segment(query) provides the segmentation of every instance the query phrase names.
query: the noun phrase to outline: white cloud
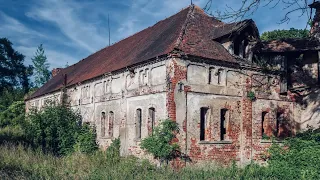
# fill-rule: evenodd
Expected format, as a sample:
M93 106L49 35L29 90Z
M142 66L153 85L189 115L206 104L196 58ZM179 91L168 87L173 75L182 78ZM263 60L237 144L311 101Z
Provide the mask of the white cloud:
M40 1L33 7L31 11L27 13L27 16L39 20L43 21L47 21L55 24L61 31L64 35L74 42L74 44L83 49L91 53L92 53L105 46L107 41L105 37L100 35L98 29L99 27L95 26L93 22L86 22L81 18L79 13L84 13L76 10L82 9L81 4L70 1L52 0L43 0L45 1ZM91 13L88 9L86 13Z

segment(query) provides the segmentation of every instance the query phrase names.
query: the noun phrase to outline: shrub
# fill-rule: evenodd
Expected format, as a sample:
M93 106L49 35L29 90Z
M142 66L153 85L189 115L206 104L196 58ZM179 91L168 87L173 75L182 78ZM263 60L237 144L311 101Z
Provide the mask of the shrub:
M77 137L77 141L75 145L75 150L84 153L92 153L98 150L98 146L96 142L96 133L95 128L91 128L89 125L85 124L84 124L81 129L80 129Z
M3 128L7 126L12 126L23 125L25 118L25 105L23 101L14 101L9 107L3 111L0 112L0 128Z
M74 111L68 107L61 105L48 104L47 106L40 111L38 111L35 109L30 112L27 117L27 124L25 129L27 138L32 142L35 147L41 147L43 152L49 152L55 155L64 155L69 154L76 149L85 152L90 152L96 149L96 144L94 136L94 131L88 129L90 128L86 126L82 126L82 119L79 113Z
M172 142L174 138L176 138L175 134L179 131L178 124L175 122L169 119L167 119L160 123L160 125L154 128L153 133L152 135L142 140L141 144L141 148L146 150L150 153L156 158L162 160L160 161L167 160L172 160L172 159L177 157L178 155L179 150L179 146L175 143Z

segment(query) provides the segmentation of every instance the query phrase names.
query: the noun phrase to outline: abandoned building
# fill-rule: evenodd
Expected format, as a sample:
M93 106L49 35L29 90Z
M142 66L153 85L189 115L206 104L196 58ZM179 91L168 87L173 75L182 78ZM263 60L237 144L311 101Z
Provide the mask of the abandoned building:
M316 13L309 38L301 39L287 39L264 42L260 40L258 29L253 20L249 20L228 24L208 15L199 7L191 5L178 13L111 46L104 48L73 65L52 71L52 79L26 99L27 110L33 107L42 108L48 100L65 101L72 108L81 112L84 121L96 126L97 140L102 148L108 147L114 138L121 137L121 154L143 157L146 153L139 148L140 140L151 134L152 130L160 121L168 118L178 123L180 128L177 140L183 153L190 157L192 163L210 161L229 163L234 160L241 164L249 163L253 160L261 160L261 154L272 144L268 137L274 136L280 140L310 126L317 126L320 111L317 90L313 88L320 83L319 69L320 63L319 59L320 55L319 31L320 11ZM316 2L309 7L320 10L320 3Z

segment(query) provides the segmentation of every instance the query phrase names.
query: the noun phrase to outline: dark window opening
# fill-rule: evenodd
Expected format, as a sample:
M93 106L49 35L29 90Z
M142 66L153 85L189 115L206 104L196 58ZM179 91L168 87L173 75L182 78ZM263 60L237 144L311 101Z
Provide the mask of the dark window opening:
M275 136L278 137L280 133L279 130L280 132L280 123L283 119L283 113L279 112L277 112L276 121L276 125Z
M155 108L149 108L149 119L151 123L151 128L152 134L155 126Z
M264 136L265 134L265 126L264 126L267 115L267 112L262 112L262 117L261 128L261 132L262 130L261 136Z
M136 112L136 138L139 139L141 138L141 134L142 120L142 111L141 109L137 109Z
M226 136L226 128L227 114L228 110L226 109L221 109L220 124L220 139L221 141L225 140Z
M205 133L207 117L206 117L208 110L208 108L200 108L200 141L206 140L205 139Z
M106 124L105 126L106 121L105 123L106 119L106 114L107 113L103 112L101 114L101 137L105 137L105 128Z
M109 118L108 131L108 135L109 137L113 137L113 130L114 118L114 114L111 110L109 113Z

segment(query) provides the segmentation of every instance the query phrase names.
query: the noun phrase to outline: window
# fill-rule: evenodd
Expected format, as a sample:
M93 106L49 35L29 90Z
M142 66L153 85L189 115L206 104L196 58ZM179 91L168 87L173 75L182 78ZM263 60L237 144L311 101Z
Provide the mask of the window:
M111 110L109 113L109 118L108 116L109 121L108 122L108 137L113 137L113 130L114 118L114 114Z
M204 141L206 139L205 134L206 129L207 117L208 108L203 107L201 108L200 109L200 141Z
M212 77L213 73L212 73L214 69L215 68L211 67L209 69L209 79L208 84L212 84L213 78Z
M268 113L266 112L262 112L262 116L261 129L261 136L263 137L265 135L266 131L265 127L267 126L265 126L266 122Z
M105 130L106 124L106 114L107 113L103 112L102 111L100 120L101 122L101 137L105 137L105 133L106 129Z
M217 77L218 75L217 79L217 83L220 84L221 84L221 79L222 69L219 69L217 72Z
M280 124L283 120L284 118L284 114L280 112L277 112L276 121L276 126L275 135L277 138L280 134Z
M148 85L149 77L149 69L145 69L143 82L144 84L142 85Z
M227 134L226 129L228 117L228 109L221 109L220 116L220 140L222 141L226 139Z
M104 88L105 86L104 90L105 88L105 93L110 93L110 80L106 80L108 81L104 81Z
M142 111L141 109L137 109L136 112L136 137L137 139L141 139L141 135L142 119Z
M150 109L149 107L149 120L151 124L151 132L152 134L155 126L155 108L151 107Z

